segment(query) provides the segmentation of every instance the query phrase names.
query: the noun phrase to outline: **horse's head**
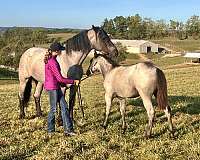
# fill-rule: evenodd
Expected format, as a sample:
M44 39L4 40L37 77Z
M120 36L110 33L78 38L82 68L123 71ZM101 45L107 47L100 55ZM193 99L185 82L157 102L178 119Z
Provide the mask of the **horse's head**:
M112 58L118 56L118 51L116 47L112 42L110 38L104 30L100 27L98 27L92 26L92 29L88 30L88 37L90 41L92 48L94 49L102 52L102 54L106 54L107 56Z

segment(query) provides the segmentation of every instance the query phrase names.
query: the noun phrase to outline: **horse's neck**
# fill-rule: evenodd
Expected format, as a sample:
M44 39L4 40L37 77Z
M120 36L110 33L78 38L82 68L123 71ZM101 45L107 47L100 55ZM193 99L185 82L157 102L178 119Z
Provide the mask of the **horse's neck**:
M86 57L87 57L88 53L84 53L81 51L73 51L69 54L64 51L63 51L61 55L59 56L58 57L58 61L61 67L61 70L63 75L67 75L67 72L70 67L74 65L82 65L83 62Z
M100 66L100 70L102 71L100 71L102 74L105 80L106 75L114 68L112 64L108 63L101 63Z

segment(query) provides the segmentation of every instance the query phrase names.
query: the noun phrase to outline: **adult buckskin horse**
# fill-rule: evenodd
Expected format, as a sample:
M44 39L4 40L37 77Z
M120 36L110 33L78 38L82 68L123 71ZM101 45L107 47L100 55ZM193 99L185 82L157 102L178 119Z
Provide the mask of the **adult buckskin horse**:
M140 96L142 99L143 103L148 115L149 121L146 128L145 133L145 137L150 137L154 119L155 113L152 103L152 94L156 97L159 109L164 110L165 113L168 119L169 129L172 134L174 133L173 128L171 116L171 110L168 104L167 93L167 84L165 76L163 72L158 67L154 66L151 62L147 62L139 63L135 65L125 66L120 66L115 64L112 60L101 54L95 54L94 58L91 60L90 65L87 71L88 76L96 71L100 71L104 78L105 97L106 105L106 113L105 120L103 125L105 129L106 129L112 101L113 98L116 97L119 99L120 105L120 109L122 117L122 128L124 133L125 127L125 110L126 98L134 98Z
M100 27L91 26L93 27L88 30L83 31L71 38L66 41L65 44L66 50L57 58L61 68L61 72L64 77L69 77L75 79L81 79L83 73L82 64L84 60L90 51L94 49L101 51L104 54L110 53L108 56L117 56L118 54L117 48L115 46L111 41L109 37L105 31ZM42 48L36 48L34 47L27 50L21 57L19 65L19 98L20 118L25 118L25 113L24 109L28 104L30 97L31 90L32 86L32 80L34 80L36 84L36 87L34 95L35 102L36 108L36 116L40 116L42 115L40 103L40 99L43 88L44 76L44 61L43 63L44 56L48 49ZM70 86L69 103L69 109L71 117L73 118L73 108L75 100L76 90L75 86ZM62 86L62 90L65 95L66 86Z

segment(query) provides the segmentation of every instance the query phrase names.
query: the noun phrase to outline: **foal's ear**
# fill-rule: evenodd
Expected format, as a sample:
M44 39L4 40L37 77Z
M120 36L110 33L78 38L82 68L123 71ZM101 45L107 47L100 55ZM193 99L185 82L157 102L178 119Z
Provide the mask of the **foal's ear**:
M95 27L96 26L92 25L92 29L95 29Z
M98 55L95 49L94 54L94 58L97 58L98 56Z

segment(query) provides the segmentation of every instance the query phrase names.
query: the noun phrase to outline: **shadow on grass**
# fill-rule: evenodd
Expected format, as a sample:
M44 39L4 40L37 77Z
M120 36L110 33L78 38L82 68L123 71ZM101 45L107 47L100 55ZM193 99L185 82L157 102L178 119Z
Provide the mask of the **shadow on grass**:
M169 104L172 106L176 106L178 104L184 103L187 105L183 106L179 107L180 108L173 107L172 112L174 115L177 112L181 112L185 114L195 115L196 114L200 114L200 97L196 97L184 96L169 96Z
M37 153L35 152L37 149L38 148L34 147L29 150L22 150L25 152L19 153L13 153L9 155L0 157L0 159L11 160L15 159L16 160L20 160L25 159L34 155L35 154Z
M187 114L193 115L196 114L200 114L200 95L199 97L195 96L197 97L183 96L169 96L168 98L170 106L177 106L177 104L185 103L187 105L183 106L179 107L180 108L173 107L172 109L172 113L175 114L177 112L181 112ZM131 99L128 104L131 105L136 106L137 109L137 106L143 107L144 106L141 98L134 100ZM155 99L152 100L153 106L157 106L157 104Z

